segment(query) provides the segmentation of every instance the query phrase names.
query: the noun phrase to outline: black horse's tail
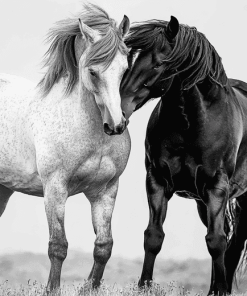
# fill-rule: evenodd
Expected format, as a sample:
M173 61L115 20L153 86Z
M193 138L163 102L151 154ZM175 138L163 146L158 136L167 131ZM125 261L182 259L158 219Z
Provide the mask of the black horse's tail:
M247 251L245 243L247 239L247 194L244 194L236 199L230 200L228 204L226 218L225 228L227 235L227 249L225 255L225 263L227 276L227 280L229 293L231 293L232 285L234 281L237 287L237 275L243 276L246 271L247 267Z

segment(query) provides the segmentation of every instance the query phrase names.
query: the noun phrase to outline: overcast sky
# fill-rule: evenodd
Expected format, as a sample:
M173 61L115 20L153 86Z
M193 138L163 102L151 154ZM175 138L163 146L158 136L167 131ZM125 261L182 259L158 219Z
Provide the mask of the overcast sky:
M226 72L229 77L241 79L247 82L247 1L237 0L220 1L214 0L201 1L195 0L99 0L94 2L104 8L119 23L125 13L129 17L131 22L152 19L169 20L171 14L176 16L180 22L190 26L194 26L206 36L216 49L222 58ZM17 75L31 80L36 83L42 76L40 65L41 59L47 48L43 41L48 30L54 22L68 17L72 14L80 11L82 1L70 0L9 0L0 2L0 72ZM157 101L152 101L131 117L129 128L132 140L132 150L128 165L120 180L120 186L112 221L114 243L113 255L132 257L143 257L143 234L148 222L148 208L145 190L144 148L143 144L147 122L150 114ZM6 210L0 221L0 253L18 251L47 252L48 240L48 230L42 198L34 197L15 193L11 198ZM167 217L165 225L166 238L159 256L165 258L178 258L183 259L188 257L201 258L209 258L204 239L206 231L197 214L195 201L174 197L169 204ZM91 223L90 205L82 193L74 197L70 197L66 206L66 231L70 248L80 249L88 252L92 252L94 241L94 235Z

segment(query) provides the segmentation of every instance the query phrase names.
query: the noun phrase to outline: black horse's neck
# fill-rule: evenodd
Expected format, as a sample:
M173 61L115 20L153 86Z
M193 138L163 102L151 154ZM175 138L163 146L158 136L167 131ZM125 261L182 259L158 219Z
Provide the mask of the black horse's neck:
M190 64L194 64L195 56L191 57L182 64L181 64L177 70L178 75L180 82L180 88L182 92L186 93L187 90L189 90L195 86L199 88L204 92L215 89L217 85L223 88L227 85L228 78L227 77L223 66L220 59L215 50L210 53L214 57L211 59L215 60L217 54L218 61L216 66L216 61L210 66L207 67L212 69L205 69L205 74L199 76L198 73L201 70L196 65L193 67L186 66Z
M177 131L184 132L194 129L199 129L205 120L206 111L212 104L219 105L219 101L226 97L221 94L229 91L228 79L222 66L221 72L216 82L210 75L206 76L203 80L196 83L186 90L184 87L184 79L191 75L188 70L180 73L175 76L169 90L162 97L160 110L162 114L161 115L167 123L172 121L172 129Z
M174 126L178 129L183 130L188 130L190 126L200 126L204 119L206 110L209 106L225 97L222 93L229 91L228 79L224 70L220 57L214 48L202 33L198 32L195 28L191 28L180 24L180 30L173 48L172 53L175 52L180 54L171 54L171 58L167 60L167 65L170 71L176 74L172 78L173 80L169 89L162 97L162 111L169 119L168 109L172 110ZM165 76L163 79L167 79Z

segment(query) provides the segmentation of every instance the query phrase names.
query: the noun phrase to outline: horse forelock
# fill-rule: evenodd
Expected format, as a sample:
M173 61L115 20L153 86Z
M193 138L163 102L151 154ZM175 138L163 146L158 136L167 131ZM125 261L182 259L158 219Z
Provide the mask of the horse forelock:
M127 54L128 50L119 33L115 20L111 19L107 13L100 7L94 4L84 4L82 12L72 18L65 19L57 22L54 27L50 29L46 41L51 44L44 56L43 67L47 67L47 71L39 84L42 95L45 96L49 93L55 83L57 83L61 77L68 76L67 82L66 93L70 93L73 89L79 78L78 66L76 61L74 49L74 41L76 36L81 34L78 21L78 17L88 26L97 31L103 37L93 45L86 58L86 66L89 66L93 64L100 64L102 63L105 69L108 67L113 60L118 50L123 54Z
M93 44L91 49L86 58L85 62L85 66L88 67L92 65L102 64L105 69L107 69L113 60L117 53L119 49L121 53L127 55L129 51L128 50L125 44L118 34L116 30L111 29L113 28L109 28L107 32L100 40Z
M201 81L208 76L218 84L222 86L222 82L220 81L220 77L223 71L224 71L221 59L215 49L203 34L197 31L196 27L190 27L186 25L180 24L178 33L174 41L172 51L165 57L164 61L166 64L166 70L170 70L170 72L175 73L168 77L163 77L166 79L183 72L189 70L189 75L183 82L183 89L188 89L195 85L197 82ZM166 29L168 22L156 20L152 20L145 22L137 23L132 26L125 42L127 46L132 48L132 56L138 51L150 51L154 49L154 47L158 48L162 51L163 47L167 45Z
M165 30L167 23L168 22L164 21L151 20L146 22L134 23L129 32L125 40L126 45L131 48L133 52L140 51L144 51L151 50L155 47L162 47L164 44L164 38L158 38L164 34L165 34Z

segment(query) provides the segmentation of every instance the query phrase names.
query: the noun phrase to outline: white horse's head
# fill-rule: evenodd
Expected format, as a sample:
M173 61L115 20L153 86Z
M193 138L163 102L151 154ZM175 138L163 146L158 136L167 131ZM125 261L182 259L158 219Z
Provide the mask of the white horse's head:
M51 42L50 46L45 56L44 65L48 67L47 71L43 78L39 84L42 95L47 96L55 84L58 83L61 77L66 77L67 85L65 90L66 94L70 94L73 90L79 80L79 87L82 87L92 94L100 110L103 121L104 130L108 135L121 134L126 127L126 120L121 108L120 91L119 91L121 79L127 67L127 55L129 51L126 46L123 40L129 29L129 19L125 15L118 28L115 21L101 8L93 4L85 4L82 11L78 16L57 22L54 27L49 30L47 41Z
M79 65L79 82L91 93L92 93L100 110L103 121L104 131L109 135L121 134L126 129L126 120L121 108L120 87L120 83L124 73L128 67L127 58L128 50L123 41L123 38L129 30L129 18L125 16L117 29L115 23L111 18L104 26L104 35L101 31L88 26L79 19L79 25L81 34L76 36L75 43L75 53L77 61L77 65Z

